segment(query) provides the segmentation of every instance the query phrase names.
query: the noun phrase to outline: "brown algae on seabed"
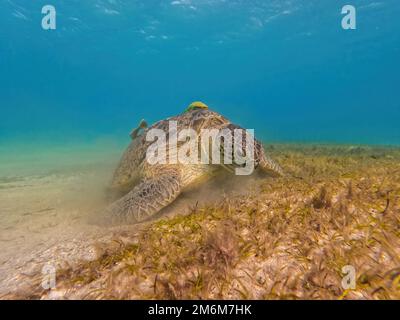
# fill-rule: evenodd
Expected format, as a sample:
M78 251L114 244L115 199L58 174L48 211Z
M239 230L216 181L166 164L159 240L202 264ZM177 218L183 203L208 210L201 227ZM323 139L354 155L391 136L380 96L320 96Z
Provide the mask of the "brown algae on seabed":
M97 260L81 263L58 272L56 289L42 290L38 282L31 293L19 298L114 299L333 299L400 299L400 150L395 148L273 145L266 149L279 162L288 174L284 177L259 181L251 193L234 198L227 197L213 205L193 206L191 213L161 219L151 223L141 230L133 242L119 242L116 250L105 250ZM356 289L342 289L342 268L347 265L354 267L356 274Z

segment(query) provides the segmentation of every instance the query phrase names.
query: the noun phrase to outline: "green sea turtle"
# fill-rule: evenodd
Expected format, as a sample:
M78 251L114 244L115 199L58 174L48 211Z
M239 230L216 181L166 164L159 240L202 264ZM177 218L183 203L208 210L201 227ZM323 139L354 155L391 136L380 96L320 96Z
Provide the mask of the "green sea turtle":
M146 139L146 134L153 129L158 129L168 133L170 123L174 120L177 125L177 132L183 129L192 128L197 135L203 129L226 129L230 130L239 129L244 130L237 126L221 115L208 109L206 105L200 102L191 104L182 114L158 122L149 127L143 120L131 134L132 141L122 157L113 177L111 188L121 196L105 210L106 220L114 224L127 223L136 223L146 220L174 201L183 190L200 184L217 173L222 168L230 170L236 165L202 164L187 164L166 162L168 164L150 164L145 154L153 142ZM265 153L261 143L254 139L254 159L255 167L272 174L281 175L282 171L278 164L268 157ZM178 151L166 139L167 160L172 159L172 155ZM178 149L184 143L180 141L177 145ZM225 151L221 148L221 154Z

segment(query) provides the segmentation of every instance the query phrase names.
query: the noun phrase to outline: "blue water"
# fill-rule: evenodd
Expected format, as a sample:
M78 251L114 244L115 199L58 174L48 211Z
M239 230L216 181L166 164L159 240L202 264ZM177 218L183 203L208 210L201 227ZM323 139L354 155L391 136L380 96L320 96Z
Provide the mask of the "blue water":
M313 142L400 145L400 0L183 0L171 1L149 0L0 0L0 143L75 143L96 141L103 138L129 140L128 134L142 117L151 122L182 112L192 100L201 100L242 126L254 128L258 137L270 142ZM357 30L343 30L341 26L341 9L347 3L357 8ZM57 10L57 30L43 30L41 8L51 3Z

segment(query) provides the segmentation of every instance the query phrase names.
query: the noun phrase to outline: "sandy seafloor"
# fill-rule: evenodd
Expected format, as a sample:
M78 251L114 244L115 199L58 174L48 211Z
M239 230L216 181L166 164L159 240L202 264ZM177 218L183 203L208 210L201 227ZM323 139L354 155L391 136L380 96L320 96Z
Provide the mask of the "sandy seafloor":
M279 161L289 176L277 179L263 176L243 177L219 177L192 191L184 194L157 217L171 218L172 223L153 226L154 220L142 224L112 227L96 225L96 214L107 205L107 187L124 147L98 144L90 147L85 146L27 149L2 147L0 163L0 298L46 299L83 298L96 286L108 288L100 298L241 298L244 294L236 288L215 294L217 283L233 284L231 277L241 266L264 265L264 270L297 266L295 273L293 269L279 272L285 285L291 276L299 272L299 282L272 293L273 282L264 281L262 294L252 283L259 271L245 271L252 276L248 279L246 298L336 298L341 295L340 289L332 285L324 292L321 285L303 284L304 277L308 278L319 258L300 257L298 251L311 252L331 263L326 267L331 276L339 279L338 266L332 267L336 260L346 263L346 259L354 259L346 251L357 252L353 263L371 273L386 272L378 279L386 279L391 271L395 274L387 285L390 290L386 298L395 297L400 290L392 287L400 280L399 257L399 196L400 152L398 148L343 146L268 146L267 150ZM86 265L92 261L100 261L113 250L118 253L122 246L127 257L119 255L118 265L135 265L141 276L135 275L134 280L141 289L149 279L167 279L174 286L182 282L187 285L162 294L148 287L141 293L112 285L108 277L114 273L115 265L100 263L93 274L93 265ZM226 250L234 252L227 255L231 265L225 267L223 278L205 280L208 290L199 292L197 286L192 290L193 267L214 276L213 270L225 262L215 265ZM68 270L57 290L46 291L41 288L42 268L49 265L54 266L56 270ZM264 247L281 238L284 244L253 255L259 249L246 234L265 239ZM239 237L241 245L224 248L226 240L218 238L227 225L231 225L232 237ZM375 284L353 294L350 298L372 298L379 286ZM371 232L386 237L387 247L380 243L370 244ZM125 245L144 242L142 251L125 251ZM200 217L174 221L174 216L198 212ZM204 259L219 245L218 253L208 265ZM187 223L193 220L207 233L196 233L198 228ZM165 270L158 263L169 261L175 266ZM228 199L229 213L217 204ZM333 233L344 239L343 245L330 238ZM237 260L244 248L253 248L241 260ZM191 256L196 257L198 251L199 260L178 264ZM159 236L168 242L163 256L163 239L152 239ZM282 258L282 251L287 255L279 266L275 260ZM348 248L348 240L362 243ZM74 285L78 279L88 287ZM205 236L215 228L216 236ZM194 238L185 244L181 238ZM82 275L90 274L90 279L83 279ZM176 279L178 271L184 279ZM148 262L142 270L142 260ZM156 257L149 267L148 260ZM71 280L64 278L70 273ZM210 246L207 241L216 242Z
M148 223L133 225L110 227L96 224L96 215L107 206L107 188L115 168L123 151L123 147L113 144L101 144L93 146L76 146L44 148L30 148L21 152L21 146L10 148L2 147L0 163L0 296L16 295L26 298L31 290L35 291L45 268L50 265L56 269L73 267L75 263L94 260L100 257L104 251L102 247L109 247L110 243L135 241L137 231ZM241 179L238 183L231 182L228 187L219 188L222 177L218 180L209 182L192 192L182 195L177 201L162 212L162 216L172 216L175 212L186 213L194 206L215 202L228 192L241 193L250 188L254 178Z
M83 259L92 259L96 254L93 242L103 239L110 239L114 232L86 222L88 215L102 206L103 190L110 178L117 157L99 148L88 149L84 147L51 148L47 151L43 148L22 151L18 148L7 148L3 147L0 169L0 294L5 294L30 287L29 277L39 274L45 264L70 263Z

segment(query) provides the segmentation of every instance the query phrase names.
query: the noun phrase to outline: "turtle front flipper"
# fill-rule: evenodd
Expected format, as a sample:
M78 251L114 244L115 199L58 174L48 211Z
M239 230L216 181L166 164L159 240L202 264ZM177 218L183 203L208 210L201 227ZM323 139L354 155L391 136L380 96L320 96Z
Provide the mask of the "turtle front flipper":
M149 218L174 201L181 192L181 180L178 172L169 172L154 178L149 178L144 180L131 191L120 199L111 204L106 210L105 215L106 221L112 224L121 224L125 223L132 224L141 222Z

